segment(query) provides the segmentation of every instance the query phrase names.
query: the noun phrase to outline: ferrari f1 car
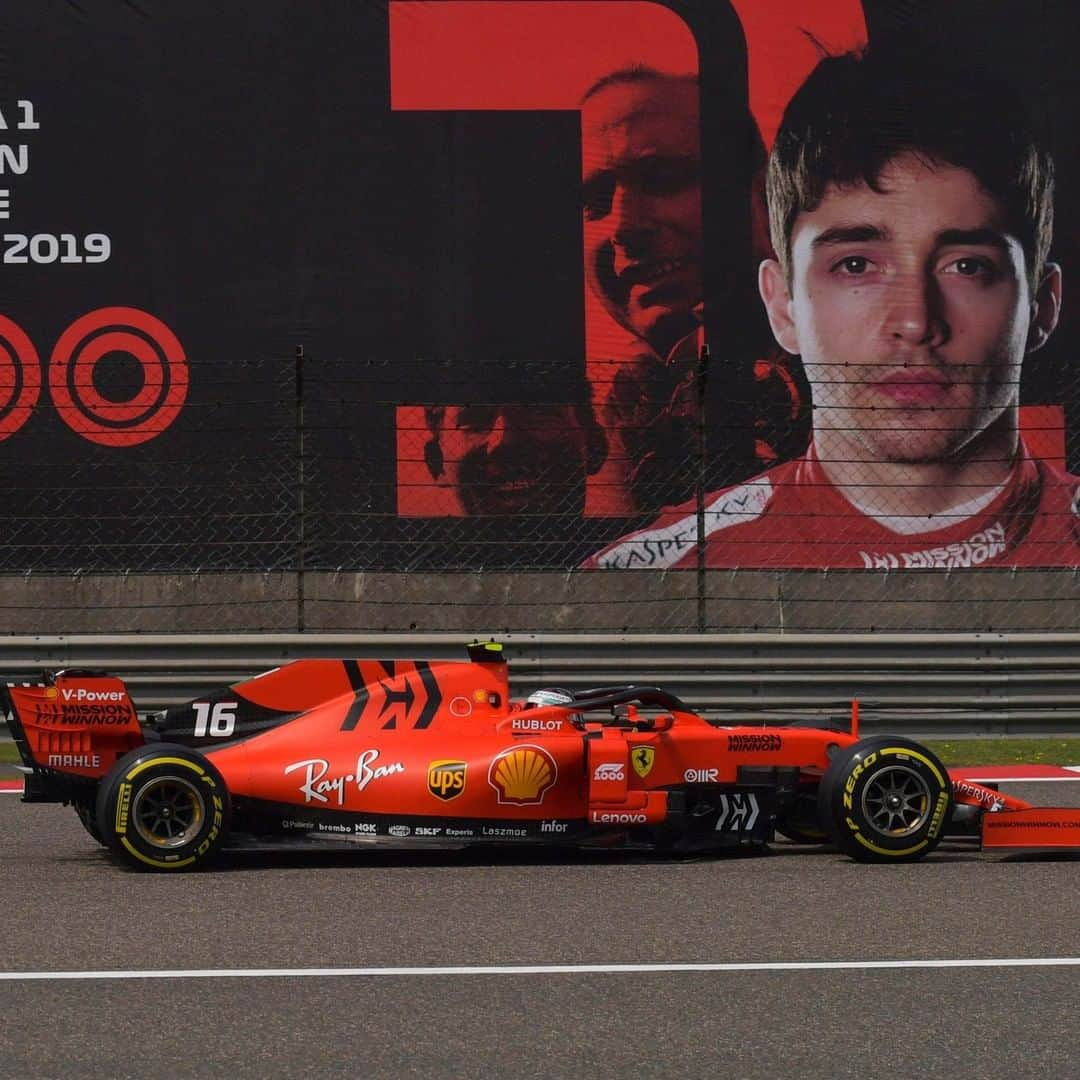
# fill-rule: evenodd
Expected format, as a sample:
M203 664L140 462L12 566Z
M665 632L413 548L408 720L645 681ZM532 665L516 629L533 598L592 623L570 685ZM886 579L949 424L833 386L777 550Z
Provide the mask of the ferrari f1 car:
M505 843L642 848L687 852L766 846L777 832L797 841L828 842L855 860L886 863L922 859L949 830L972 830L986 849L1080 849L1080 809L1040 809L977 782L952 777L932 753L907 737L859 737L856 706L847 731L797 722L784 726L714 726L665 690L648 686L608 686L582 692L545 691L526 702L510 700L507 663L497 642L470 645L468 661L300 660L141 720L122 681L99 672L66 669L33 684L8 684L4 691L10 726L24 763L24 802L70 803L93 838L139 868L169 872L197 868L225 847L332 844L454 847Z

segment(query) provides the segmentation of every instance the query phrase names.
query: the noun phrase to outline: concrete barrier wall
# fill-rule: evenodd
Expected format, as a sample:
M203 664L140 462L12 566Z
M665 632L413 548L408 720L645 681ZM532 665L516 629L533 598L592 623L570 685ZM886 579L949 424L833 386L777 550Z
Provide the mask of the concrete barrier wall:
M472 633L480 629L558 633L755 632L781 634L907 632L1080 632L1080 570L853 571L781 571L643 572L385 574L323 571L299 575L293 572L81 575L0 575L0 625L8 634L183 633L223 632Z

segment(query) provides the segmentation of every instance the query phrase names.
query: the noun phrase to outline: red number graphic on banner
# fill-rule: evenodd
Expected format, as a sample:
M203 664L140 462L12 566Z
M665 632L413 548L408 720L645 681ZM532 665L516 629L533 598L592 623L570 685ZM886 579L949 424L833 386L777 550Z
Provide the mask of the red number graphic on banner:
M698 42L678 12L663 4L636 0L444 0L438 3L392 0L389 13L391 104L393 110L580 110L583 96L606 76L650 69L679 78L693 78L699 69ZM641 336L671 365L669 331L676 340L690 328L683 305L691 303L696 289L694 263L702 254L692 240L690 226L696 212L700 235L700 184L688 184L646 207L648 193L640 185L622 190L618 216L608 206L601 221L583 229L586 370L597 405L618 397L614 381L625 360L642 352ZM732 7L742 24L749 65L750 106L769 142L789 97L818 59L815 40L840 51L865 42L866 30L860 0L823 0L808 7L790 0L733 0ZM605 288L602 279L619 216L624 237L651 235L652 245L639 238L637 259L683 258L682 278L671 281L670 306L675 316L665 322L659 314L664 301L652 298L655 337L649 337L649 312L619 311L618 287ZM649 456L642 448L629 451L615 438L602 471L589 479L586 515L625 514L638 511L629 492L634 454ZM634 156L697 154L697 137L684 138L676 124L658 150L653 120L641 119L645 110L627 114L627 103L601 106L625 110L611 129L623 134L613 142L628 177ZM605 154L603 117L590 136L583 129L582 158L587 171ZM747 206L755 221L756 256L767 253L764 202L750 198ZM404 496L436 514L440 500L415 484ZM698 112L696 107L667 102L654 115ZM638 221L626 225L625 206L630 206ZM744 43L731 34L731 49L738 51ZM609 436L619 426L608 416ZM724 59L710 53L714 66Z
M29 418L40 394L41 382L40 361L33 344L22 329L9 319L0 315L0 441L7 439L21 428Z
M677 13L657 3L628 0L566 2L562 0L446 0L440 3L394 0L390 5L391 108L395 110L578 110L581 97L598 77L617 69L641 64L665 71L694 73L698 67L697 45L687 25ZM611 324L596 299L585 289L586 341L593 343L612 331Z
M163 322L141 310L121 306L95 310L76 320L62 335L52 353L49 368L49 384L54 404L66 424L89 441L109 446L132 446L154 439L173 423L187 398L188 368L183 348L175 335ZM142 386L131 399L121 402L108 401L95 389L93 376L96 364L108 353L124 353L136 359L142 370Z

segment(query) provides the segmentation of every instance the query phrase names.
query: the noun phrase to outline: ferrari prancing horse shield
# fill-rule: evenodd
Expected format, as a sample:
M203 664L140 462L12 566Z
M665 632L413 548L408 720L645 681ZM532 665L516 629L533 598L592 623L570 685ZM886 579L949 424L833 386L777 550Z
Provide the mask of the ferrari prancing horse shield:
M647 777L653 766L655 757L655 748L648 746L638 746L631 753L631 759L633 767L636 773L643 779Z

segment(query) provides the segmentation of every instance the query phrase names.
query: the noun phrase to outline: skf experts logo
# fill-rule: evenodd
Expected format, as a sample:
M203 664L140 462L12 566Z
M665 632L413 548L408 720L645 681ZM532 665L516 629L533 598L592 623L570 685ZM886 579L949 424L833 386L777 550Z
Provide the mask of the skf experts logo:
M655 758L655 748L648 746L637 746L630 754L632 766L639 777L645 779L652 770Z
M464 792L467 778L467 762L458 760L438 760L430 763L427 776L428 789L432 795L441 800L448 801L458 797Z
M542 803L546 793L557 781L557 764L547 749L532 745L512 747L497 754L493 759L488 772L488 783L496 790L499 804L533 805Z

